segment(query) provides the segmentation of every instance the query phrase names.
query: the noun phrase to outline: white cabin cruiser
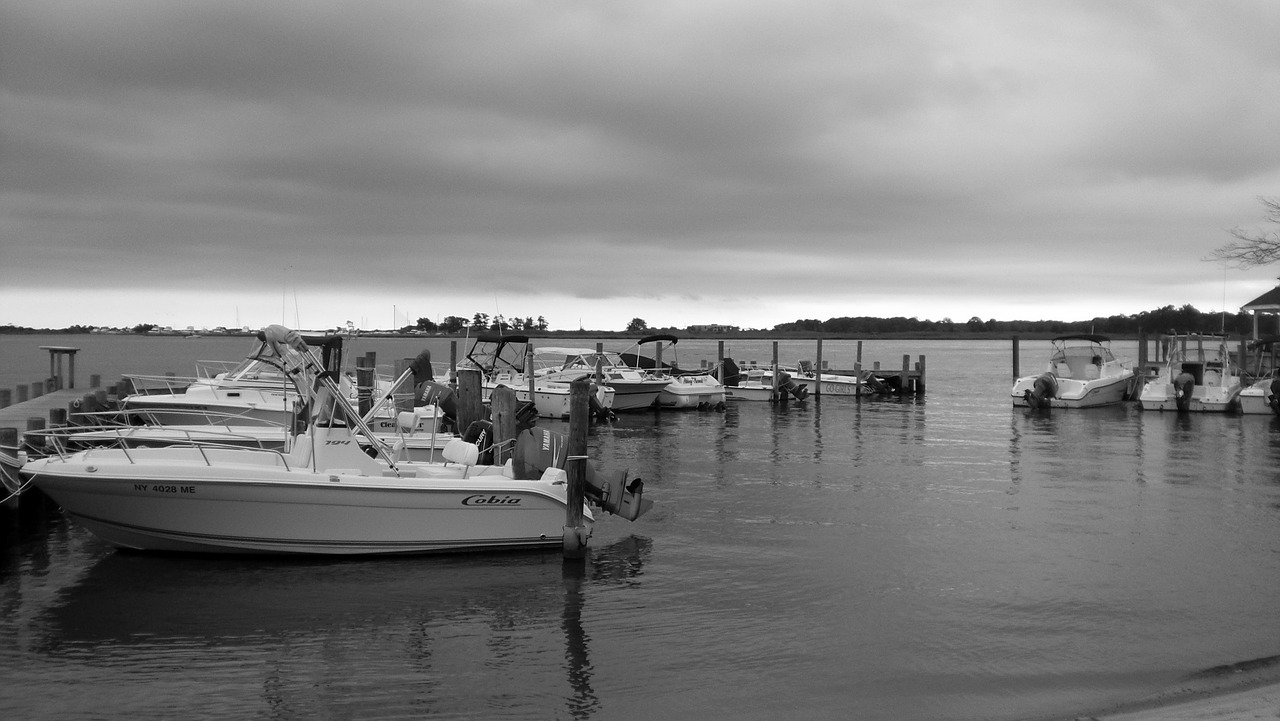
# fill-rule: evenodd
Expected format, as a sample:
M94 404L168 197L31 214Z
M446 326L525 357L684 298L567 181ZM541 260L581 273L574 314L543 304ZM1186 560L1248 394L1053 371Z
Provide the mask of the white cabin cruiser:
M1238 402L1241 413L1247 415L1280 415L1280 376L1277 376L1276 347L1280 342L1280 336L1268 336L1248 343L1253 352L1254 362L1251 371L1249 385L1243 388L1238 398Z
M535 374L540 381L569 382L585 375L598 379L599 383L612 389L614 393L612 410L616 412L640 410L652 407L661 392L671 381L628 366L616 352L602 351L581 348L539 347L534 352Z
M1228 412L1235 409L1242 386L1241 376L1233 361L1224 335L1185 334L1167 336L1161 340L1165 344L1166 362L1155 377L1144 383L1139 399L1143 410L1165 410L1193 412Z
M1135 370L1123 359L1116 358L1110 349L1110 338L1095 334L1073 334L1052 339L1052 350L1045 369L1040 374L1022 377L1014 383L1011 393L1013 405L1036 408L1081 408L1103 406L1121 402L1133 392L1135 381Z
M361 448L373 433L342 396L333 378L296 333L280 326L269 326L260 335L261 345L256 357L274 365L294 381L310 410L308 426L287 452L202 445L149 448L99 448L27 461L21 474L58 503L68 515L111 545L139 550L218 553L339 554L396 554L438 551L568 547L570 530L566 531L567 489L562 457L537 456L531 451L552 445L527 431L517 438L514 461L502 466L478 465L479 447L456 438L447 445L445 463L421 463L397 460L398 450L375 442ZM633 521L649 508L640 479L628 480L625 473L601 481L589 472L585 494L607 511ZM589 526L594 517L583 508L584 523Z

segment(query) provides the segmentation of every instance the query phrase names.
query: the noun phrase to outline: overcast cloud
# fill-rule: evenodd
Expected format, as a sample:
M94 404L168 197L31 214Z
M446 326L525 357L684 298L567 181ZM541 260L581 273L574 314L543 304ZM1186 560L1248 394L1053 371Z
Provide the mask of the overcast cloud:
M761 328L801 318L873 316L1078 320L1184 304L1231 311L1273 286L1280 269L1230 270L1202 259L1229 239L1228 229L1262 221L1257 196L1280 196L1280 2L1194 2L709 2L317 2L0 0L0 324L302 325L382 327L449 315L545 316L553 328L621 329L634 316L656 326L722 323Z

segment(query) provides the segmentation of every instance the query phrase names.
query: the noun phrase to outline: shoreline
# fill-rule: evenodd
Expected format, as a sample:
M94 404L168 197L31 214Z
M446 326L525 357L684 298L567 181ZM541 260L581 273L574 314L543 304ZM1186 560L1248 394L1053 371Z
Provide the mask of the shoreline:
M1238 721L1280 718L1280 655L1209 668L1191 675L1180 682L1146 697L1059 719L1074 721Z

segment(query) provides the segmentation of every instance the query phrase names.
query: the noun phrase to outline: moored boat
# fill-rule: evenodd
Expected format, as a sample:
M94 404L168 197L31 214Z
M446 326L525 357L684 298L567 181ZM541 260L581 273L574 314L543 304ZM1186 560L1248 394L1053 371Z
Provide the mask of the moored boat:
M1110 347L1110 338L1095 334L1074 334L1054 338L1048 362L1041 373L1022 377L1015 381L1011 393L1013 405L1037 408L1082 408L1103 406L1119 403L1132 394L1135 383L1135 371L1126 360L1116 358Z
M616 412L642 410L653 406L661 392L671 381L628 366L616 352L564 347L537 347L534 352L535 374L539 381L549 381L568 382L584 376L598 378L599 384L611 388L614 394L611 409Z
M536 357L530 350L528 336L513 334L509 335L482 335L477 337L468 351L463 366L479 370L483 378L484 398L488 400L493 390L500 386L513 388L519 402L533 402L538 416L546 418L568 418L570 414L571 380L588 374L582 373L575 376L553 380L530 375L528 364L536 362ZM614 390L608 386L592 384L590 397L592 418L607 419L613 407L615 395Z
M280 369L307 401L309 423L286 451L201 445L136 448L97 448L27 461L21 473L59 504L68 515L109 544L140 550L220 553L377 554L486 549L554 548L570 543L565 524L568 500L565 471L533 452L550 444L527 431L516 439L514 462L500 466L481 464L478 445L454 438L444 450L446 463L398 461L396 449L369 440L373 433L342 395L335 382L295 332L272 325L262 332L256 357ZM586 495L605 510L633 521L649 507L640 479L628 479L624 473L606 478L587 473ZM588 527L595 517L584 507L583 520Z
M1166 360L1154 377L1146 381L1138 398L1143 410L1191 412L1229 412L1235 409L1242 386L1240 373L1232 359L1225 335L1180 334L1167 336L1162 339Z
M1240 413L1247 415L1280 415L1280 379L1276 373L1276 345L1280 340L1280 336L1268 336L1251 342L1248 347L1253 351L1254 361L1251 369L1249 384L1241 390L1238 399Z
M727 394L722 383L709 371L680 369L674 354L678 338L671 334L654 334L639 339L635 345L619 354L625 364L637 369L648 372L656 377L671 380L658 395L657 402L659 407L676 409L723 408ZM673 351L673 358L669 364L664 358L664 347ZM645 355L645 346L650 345L653 349L653 355Z

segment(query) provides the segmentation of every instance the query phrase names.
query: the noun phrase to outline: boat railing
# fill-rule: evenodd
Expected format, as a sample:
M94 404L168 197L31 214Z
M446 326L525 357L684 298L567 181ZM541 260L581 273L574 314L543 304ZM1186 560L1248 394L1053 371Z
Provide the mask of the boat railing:
M132 395L171 395L184 393L189 386L200 381L200 378L187 376L132 374L124 374L123 379L129 383L132 389Z

